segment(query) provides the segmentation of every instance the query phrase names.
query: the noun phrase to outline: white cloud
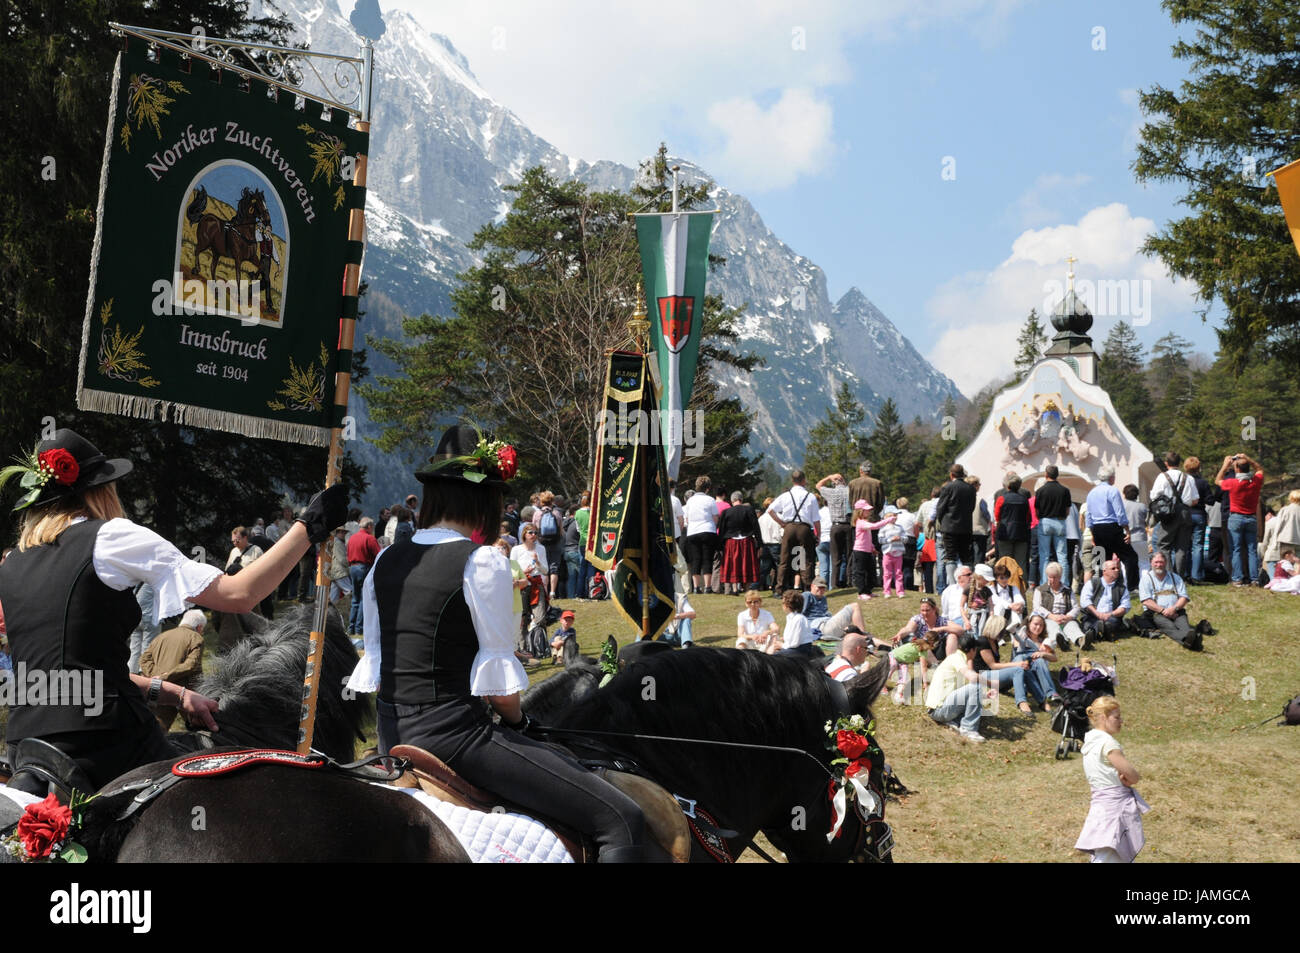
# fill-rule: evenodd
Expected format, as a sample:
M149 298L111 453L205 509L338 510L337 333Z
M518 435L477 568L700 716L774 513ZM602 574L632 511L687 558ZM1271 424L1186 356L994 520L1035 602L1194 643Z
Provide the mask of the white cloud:
M788 186L803 175L820 171L831 153L832 107L807 89L787 89L770 108L765 109L751 98L742 97L717 103L708 111L708 118L721 132L725 142L720 151L703 157L705 167L728 170L728 188L743 190L763 190Z
M466 57L481 84L539 134L569 155L634 164L665 139L676 154L694 157L718 136L719 127L708 118L730 104L760 101L773 90L805 90L829 111L829 99L817 93L853 80L856 66L847 52L867 35L873 43L892 43L899 35L937 26L962 29L978 37L996 36L1009 13L1026 0L819 0L799 6L787 0L749 0L744 5L693 0L659 0L654 4L598 2L594 0L482 0L476 3L445 3L432 0L390 0L392 6L412 12L427 28L445 34ZM735 157L741 170L751 168L753 158L723 146L718 158ZM730 181L731 167L709 167L710 173Z
M992 270L958 275L936 290L925 306L939 332L927 358L970 396L992 380L1012 373L1016 339L1031 307L1044 316L1061 298L1065 286L1067 256L1075 256L1076 289L1095 315L1091 335L1098 350L1109 328L1120 319L1136 325L1143 337L1163 335L1191 317L1194 307L1193 287L1184 280L1171 280L1163 263L1139 253L1143 240L1157 228L1151 219L1132 215L1126 205L1114 203L1089 210L1078 222L1025 231L1013 242L1010 256ZM1045 317L1049 337L1055 333Z

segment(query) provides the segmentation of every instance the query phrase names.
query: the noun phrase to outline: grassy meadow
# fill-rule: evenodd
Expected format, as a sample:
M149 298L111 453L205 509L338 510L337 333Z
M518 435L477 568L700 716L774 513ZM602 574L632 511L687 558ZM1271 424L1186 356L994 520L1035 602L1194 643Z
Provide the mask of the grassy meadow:
M1121 743L1143 777L1138 788L1153 810L1143 818L1147 844L1138 862L1271 862L1300 860L1300 814L1290 807L1300 760L1300 729L1254 726L1300 690L1300 597L1226 587L1192 587L1191 621L1209 618L1220 634L1205 639L1205 651L1193 654L1167 639L1127 638L1090 653L1098 662L1118 658L1118 697L1125 717ZM879 740L890 764L912 793L885 813L895 832L897 862L1083 862L1089 858L1072 848L1089 807L1089 789L1076 752L1065 762L1053 757L1058 738L1044 713L1025 719L1008 694L1001 696L1000 716L982 720L983 745L972 745L931 720L923 707L896 706L884 697L875 709ZM693 635L698 645L732 647L741 600L735 596L703 595L691 598L698 612ZM633 634L610 602L558 601L575 612L582 651L594 655L607 633L627 642ZM880 638L890 638L917 609L918 593L903 599L875 599L862 604L867 629ZM846 589L829 595L832 612L857 597ZM536 682L556 670L547 661L530 674ZM763 604L781 621L784 613L770 596Z

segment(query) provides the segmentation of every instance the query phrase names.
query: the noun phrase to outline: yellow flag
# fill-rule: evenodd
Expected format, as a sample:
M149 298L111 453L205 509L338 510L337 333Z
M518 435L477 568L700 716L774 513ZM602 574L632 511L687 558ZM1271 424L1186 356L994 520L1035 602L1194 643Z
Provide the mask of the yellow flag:
M1268 174L1274 178L1289 229L1298 253L1300 253L1300 159Z

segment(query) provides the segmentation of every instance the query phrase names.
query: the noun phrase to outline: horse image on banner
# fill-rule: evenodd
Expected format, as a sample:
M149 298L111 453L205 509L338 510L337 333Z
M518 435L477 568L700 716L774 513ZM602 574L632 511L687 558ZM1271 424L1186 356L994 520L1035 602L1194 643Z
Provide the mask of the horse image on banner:
M181 199L171 302L176 312L222 315L274 327L282 327L288 259L287 222L279 197L263 173L246 163L228 159L204 168Z

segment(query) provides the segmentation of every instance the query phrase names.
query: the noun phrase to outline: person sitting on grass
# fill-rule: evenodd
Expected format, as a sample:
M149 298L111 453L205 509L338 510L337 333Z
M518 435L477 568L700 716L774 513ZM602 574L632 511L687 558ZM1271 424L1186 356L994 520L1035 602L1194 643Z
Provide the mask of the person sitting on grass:
M815 639L838 641L843 638L849 626L855 626L860 630L865 628L861 608L856 601L843 607L833 614L829 611L826 597L828 589L826 580L819 576L814 579L808 592L803 595L803 613L813 630Z
M1048 663L1056 663L1057 657L1053 647L1048 640L1046 620L1041 615L1032 615L1024 627L1012 631L1013 662L1027 662L1029 666L1025 679L1028 690L1045 711L1049 711L1061 702Z
M1026 605L1022 589L1017 583L1020 578L1018 564L1009 557L1005 557L993 565L994 581L991 591L990 614L1001 616L1010 627L1017 627L1022 623Z
M1076 621L1080 608L1070 588L1064 585L1062 580L1063 570L1059 563L1050 562L1045 566L1046 583L1035 588L1033 599L1033 614L1043 617L1047 623L1048 641L1053 646L1059 645L1062 638L1076 648L1083 647L1086 640L1085 634Z
M1080 612L1078 620L1090 643L1096 640L1116 640L1126 627L1124 618L1129 608L1128 593L1121 574L1121 565L1117 557L1103 563L1101 576L1092 578L1083 585L1080 595Z
M1276 592L1300 594L1300 563L1297 563L1295 551L1288 549L1281 552L1281 559L1275 564L1272 578L1266 588Z
M1144 610L1143 627L1153 633L1147 637L1158 638L1162 633L1190 651L1202 651L1203 635L1212 633L1210 623L1203 618L1193 631L1184 608L1190 602L1183 579L1167 569L1167 560L1163 553L1158 552L1152 557L1150 570L1141 574L1139 594Z
M779 627L771 613L762 607L763 597L757 590L749 590L745 597L746 609L739 612L737 620L737 637L736 648L757 650L772 654L780 647Z
M851 680L861 671L862 667L871 657L871 637L859 631L845 634L838 653L825 668L827 676L842 682Z
M996 633L1002 631L1000 625L986 626L985 633L976 640L977 652L973 661L973 667L977 673L988 673L986 677L999 691L1008 683L1012 684L1018 708L1023 714L1032 717L1033 711L1027 700L1025 684L1025 677L1030 665L1026 660L1003 663L999 658L999 641Z
M931 633L932 651L937 661L941 661L958 648L959 638L965 631L960 620L952 621L940 615L933 599L926 597L921 599L919 613L911 618L898 632L893 639L892 646L903 644Z
M791 589L786 591L782 599L783 608L787 614L785 627L783 632L782 649L776 654L814 657L820 655L820 650L814 645L814 632L806 616L803 615L803 594L797 590Z
M957 650L949 654L935 671L925 699L931 719L957 732L965 739L973 743L981 743L986 740L978 731L982 704L980 680L972 665L977 649L977 641L973 635L963 633L959 639Z
M575 614L572 610L566 610L561 613L559 624L550 642L552 660L552 664L560 664L563 660L563 650L565 641L571 639L576 641Z

